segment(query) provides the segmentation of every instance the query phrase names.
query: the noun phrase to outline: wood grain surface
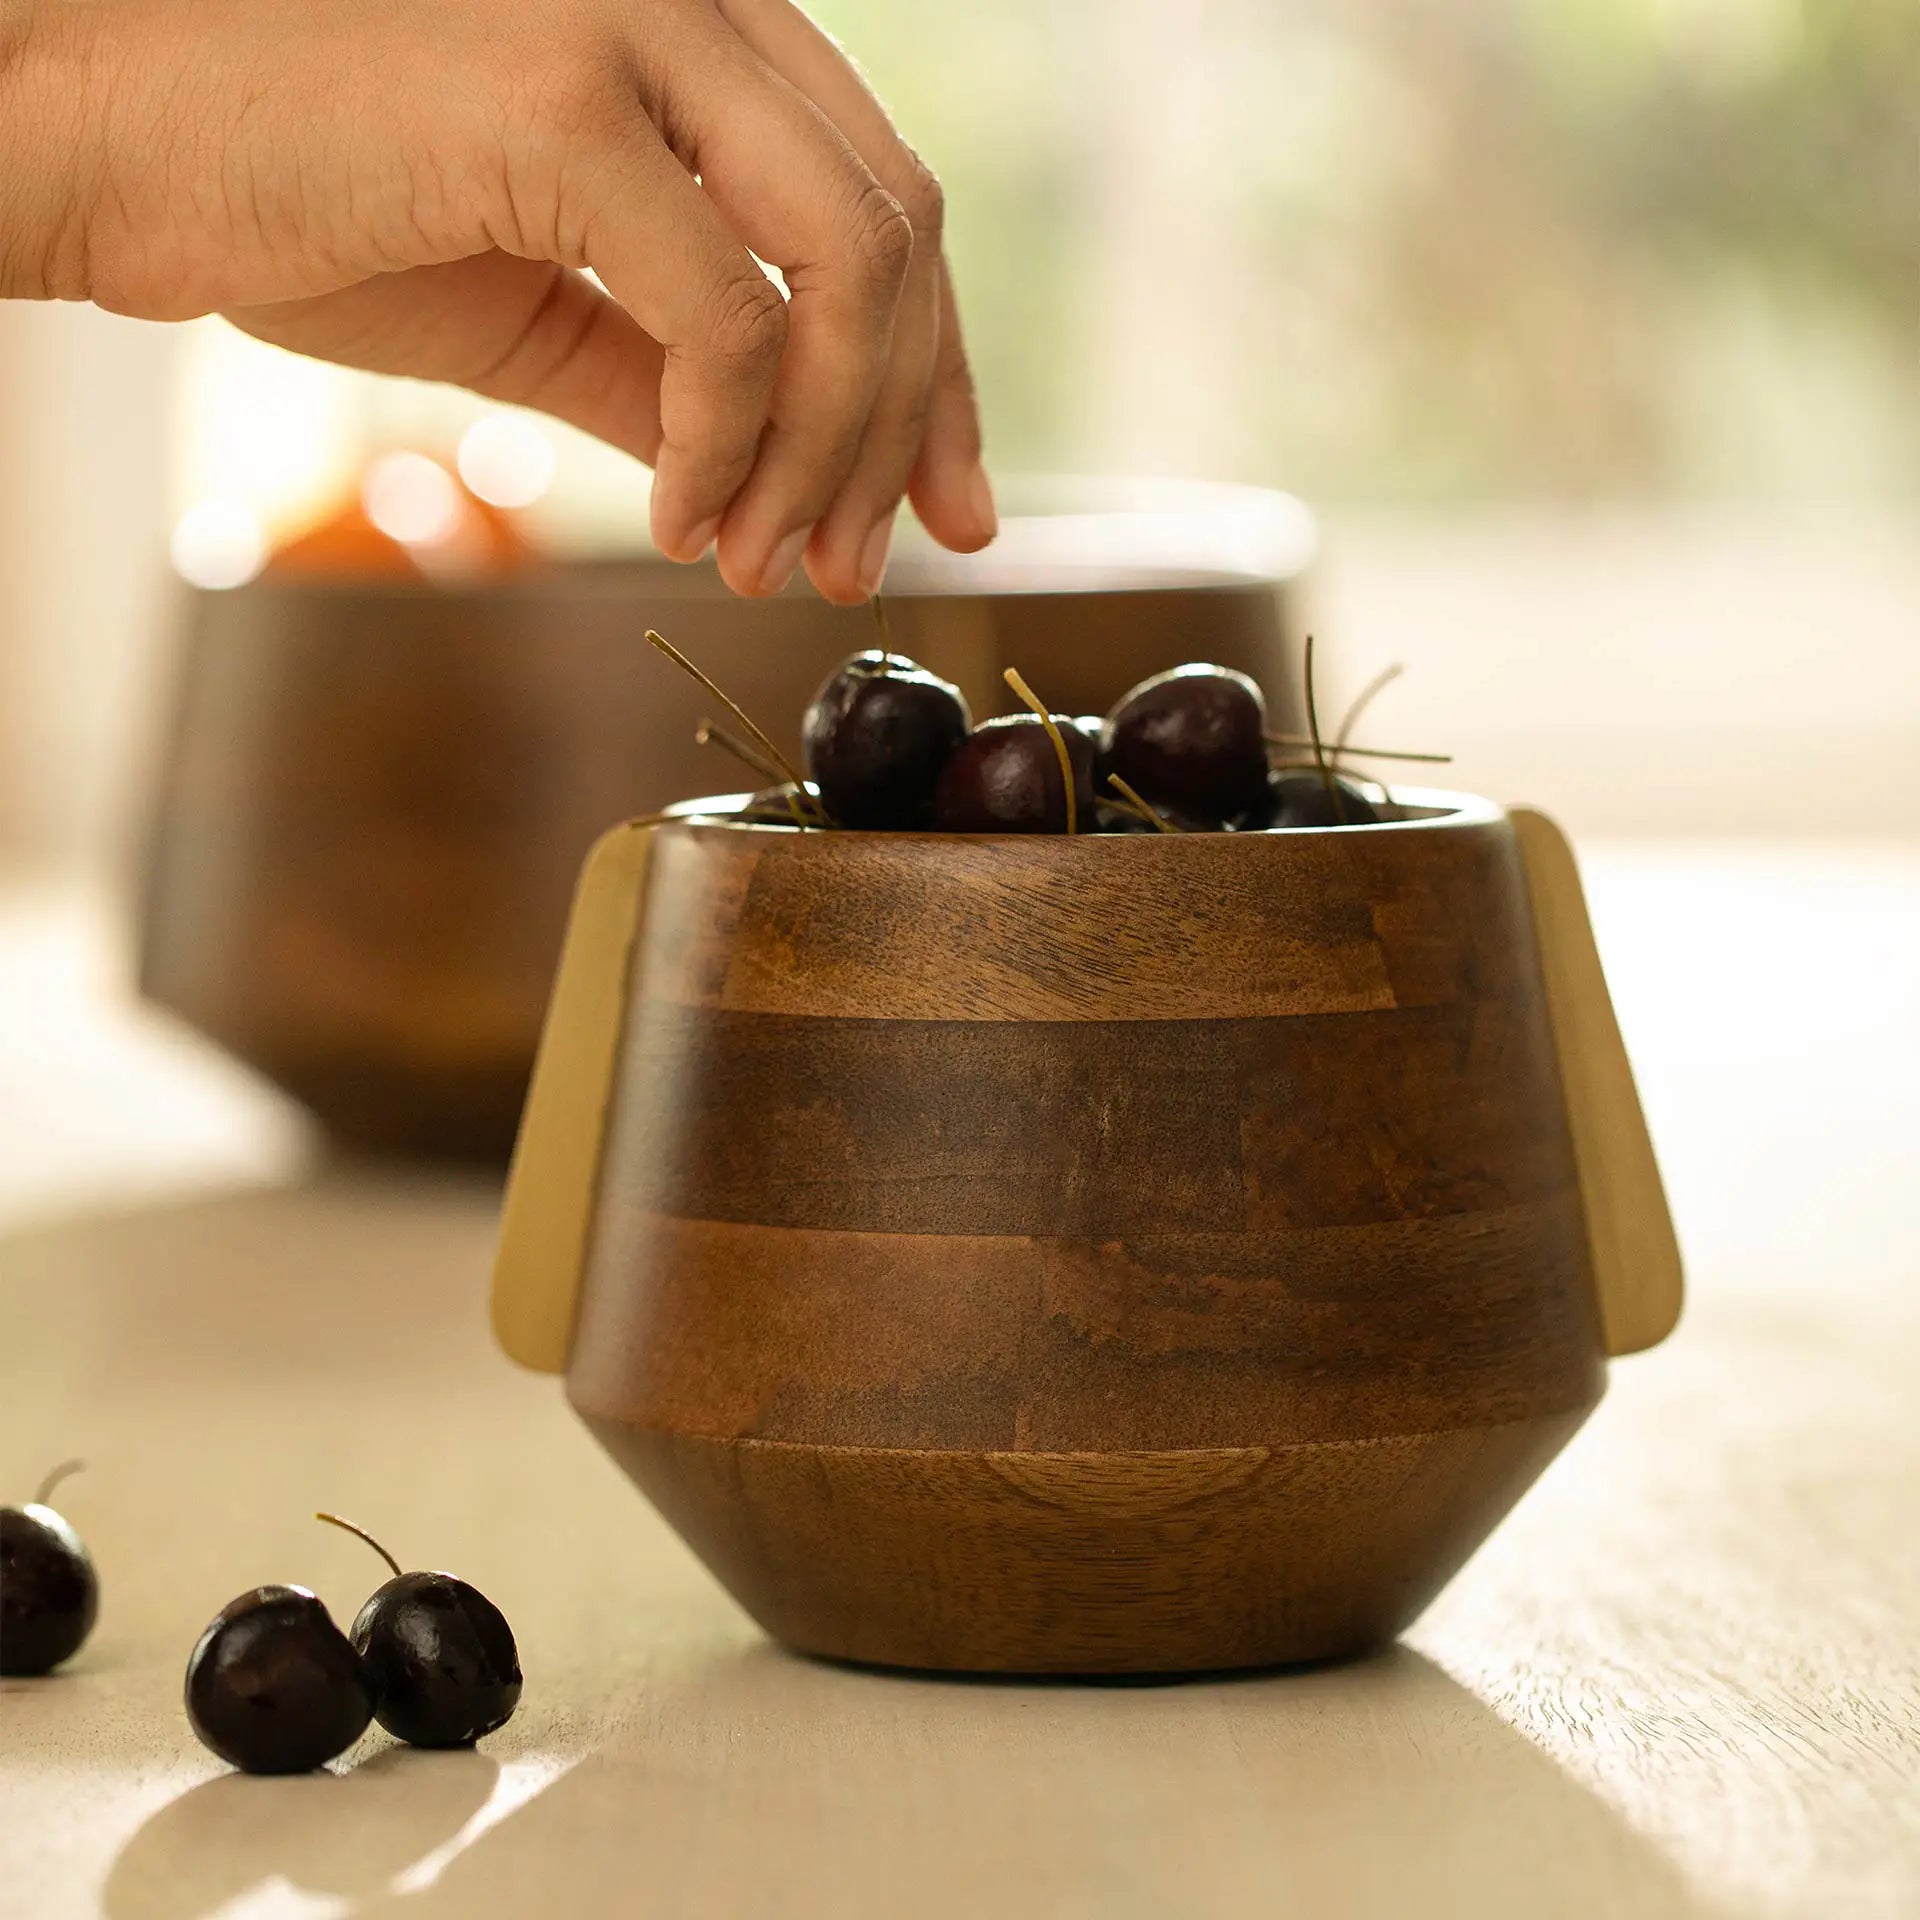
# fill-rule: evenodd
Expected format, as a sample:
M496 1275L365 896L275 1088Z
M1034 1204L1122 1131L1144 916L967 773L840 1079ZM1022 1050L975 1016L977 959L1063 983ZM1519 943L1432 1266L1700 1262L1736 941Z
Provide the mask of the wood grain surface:
M1582 1422L1585 1408L1509 1423L1289 1446L1093 1452L853 1448L712 1437L594 1419L594 1432L755 1619L800 1652L889 1666L994 1674L1153 1675L1329 1660L1384 1645L1410 1624Z
M613 1082L584 1075L550 1140L531 1122L521 1160L599 1167L567 1385L594 1429L769 1630L802 1649L864 1660L1007 1671L1173 1671L1316 1659L1373 1645L1408 1622L1600 1396L1602 1344L1580 1194L1522 864L1510 824L1481 803L1368 832L1046 841L790 833L677 820L651 830ZM1237 1470L1168 1505L1166 1476L1188 1450L1228 1449ZM501 1286L544 1251L513 1224L542 1197L516 1174ZM593 970L613 982L631 929L612 928ZM1017 1472L1046 1469L1061 1498L1041 1499ZM566 1234L550 1265L570 1273L579 1235ZM1137 1528L1112 1498L1124 1486L1142 1503ZM604 1111L604 1143L577 1145Z
M1550 1205L1433 1223L1263 1234L1159 1235L1104 1243L983 1234L958 1247L940 1235L844 1233L622 1214L609 1222L599 1255L612 1271L647 1272L648 1288L594 1287L587 1295L568 1384L583 1411L694 1434L851 1446L1083 1451L1363 1440L1378 1434L1507 1421L1591 1405L1602 1385L1595 1317L1586 1286L1577 1206L1566 1195Z
M1249 1018L1406 1007L1493 997L1531 938L1510 840L1486 829L1496 811L1481 803L1450 821L1410 824L1392 836L1303 833L1256 841L1223 835L1101 837L1068 844L1062 836L814 835L679 824L662 836L648 890L649 933L636 992L643 999L738 1013L916 1020L1042 1021ZM1406 857L1401 835L1419 837L1418 858Z

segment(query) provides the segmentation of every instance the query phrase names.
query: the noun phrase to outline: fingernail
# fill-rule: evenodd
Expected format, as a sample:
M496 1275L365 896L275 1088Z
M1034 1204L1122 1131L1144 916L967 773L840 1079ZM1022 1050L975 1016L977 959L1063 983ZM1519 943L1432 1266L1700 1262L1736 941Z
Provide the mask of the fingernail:
M717 536L720 522L719 517L715 516L692 530L687 537L687 544L690 549L686 557L691 561L703 557Z
M762 592L775 593L783 589L792 578L808 539L811 529L802 527L787 534L775 548L759 579Z
M969 477L967 487L969 508L982 530L991 536L999 531L997 509L991 486L983 466L976 462Z
M869 534L860 556L857 575L860 591L867 596L874 594L880 586L887 562L894 519L889 515L876 524Z

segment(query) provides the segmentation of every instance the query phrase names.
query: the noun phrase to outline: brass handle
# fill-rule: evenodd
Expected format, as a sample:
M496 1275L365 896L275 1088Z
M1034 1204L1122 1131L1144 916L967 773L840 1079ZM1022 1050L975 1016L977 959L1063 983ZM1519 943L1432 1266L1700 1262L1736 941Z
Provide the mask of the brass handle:
M1522 854L1582 1193L1606 1349L1615 1356L1650 1348L1664 1339L1678 1320L1683 1296L1682 1263L1661 1177L1596 948L1573 850L1561 830L1537 810L1509 809Z
M565 1370L594 1211L609 1099L619 1056L631 960L637 940L647 859L654 827L628 824L605 834L590 851L578 883L510 1171L493 1274L492 1317L496 1339L511 1359L533 1370L557 1373Z

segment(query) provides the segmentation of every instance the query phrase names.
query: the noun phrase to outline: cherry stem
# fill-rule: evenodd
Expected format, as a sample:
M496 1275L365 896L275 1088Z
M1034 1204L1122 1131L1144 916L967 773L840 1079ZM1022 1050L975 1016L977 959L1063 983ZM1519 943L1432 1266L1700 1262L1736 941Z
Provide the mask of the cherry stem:
M1318 722L1315 692L1314 663L1315 640L1311 634L1305 640L1304 677L1310 741L1316 766L1329 799L1338 815L1344 822L1345 808L1340 798L1338 786L1325 754Z
M1385 668L1365 685L1349 706L1340 726L1333 753L1336 764L1343 753L1355 751L1349 744L1351 733L1377 695L1405 672L1404 664L1395 662ZM1394 805L1390 788L1382 779L1378 783L1386 805ZM1439 756L1443 761L1451 756Z
M368 1532L354 1522L324 1511L316 1511L314 1516L317 1520L339 1528L357 1537L373 1549L388 1565L396 1577L400 1577L403 1570L384 1546Z
M1346 755L1432 764L1450 764L1454 758L1451 754L1402 750L1387 750L1346 744L1343 740L1331 750L1335 757ZM1311 746L1310 736L1267 733L1263 737L1270 745L1289 749Z
M1358 722L1377 695L1406 671L1403 663L1392 663L1365 685L1349 706L1339 726L1333 751L1336 758L1343 752L1354 751L1348 744L1351 734Z
M71 1459L61 1463L52 1469L44 1479L30 1504L45 1505L53 1491L68 1477L85 1469L87 1464L83 1459Z
M721 701L746 730L755 743L770 756L784 776L803 794L806 790L805 781L774 742L729 695L683 653L655 630L647 629L645 639Z
M762 754L757 748L710 720L703 719L695 729L695 744L718 746L764 777L779 783L784 782L786 775L776 762Z
M1065 796L1066 835L1071 836L1077 833L1077 812L1072 764L1064 739L1050 712L1038 699L1017 669L1008 666L1003 673L1003 679L1008 686L1037 717L1050 738L1062 773Z
M877 671L884 673L890 670L888 662L892 651L889 619L880 593L877 589L871 597L870 604L880 641L881 658Z
M1124 796L1143 817L1151 821L1161 833L1174 834L1181 833L1182 829L1164 817L1127 782L1116 773L1108 773L1108 783Z

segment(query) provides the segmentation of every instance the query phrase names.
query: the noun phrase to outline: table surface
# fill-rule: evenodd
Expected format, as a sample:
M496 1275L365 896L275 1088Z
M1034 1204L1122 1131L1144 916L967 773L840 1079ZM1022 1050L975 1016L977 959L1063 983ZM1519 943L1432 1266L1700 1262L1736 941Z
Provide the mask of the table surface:
M1920 1128L1920 848L1602 848L1588 863L1597 920L1692 1265L1689 1315L1667 1348L1617 1365L1608 1399L1565 1455L1395 1651L1334 1670L1150 1687L940 1681L834 1669L769 1647L570 1419L554 1381L519 1375L489 1348L482 1306L497 1196L484 1182L316 1168L284 1109L177 1033L114 1004L93 974L46 962L67 935L42 915L0 920L0 1471L15 1499L60 1455L92 1460L58 1501L92 1544L104 1583L100 1627L68 1672L0 1690L0 1913L8 1920L250 1920L284 1915L806 1917L1379 1915L1680 1916L1920 1914L1920 1324L1909 1194ZM528 1683L520 1714L475 1754L421 1754L372 1733L336 1774L263 1781L228 1774L191 1740L178 1700L185 1653L219 1604L260 1581L308 1582L345 1618L382 1575L363 1546L309 1519L320 1505L358 1516L408 1561L458 1569L499 1601L518 1630Z

